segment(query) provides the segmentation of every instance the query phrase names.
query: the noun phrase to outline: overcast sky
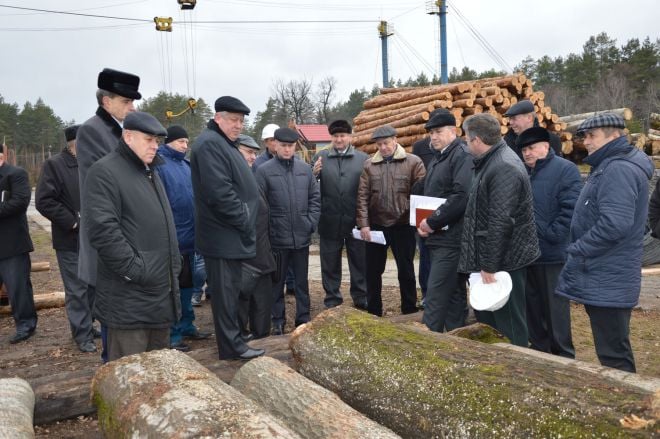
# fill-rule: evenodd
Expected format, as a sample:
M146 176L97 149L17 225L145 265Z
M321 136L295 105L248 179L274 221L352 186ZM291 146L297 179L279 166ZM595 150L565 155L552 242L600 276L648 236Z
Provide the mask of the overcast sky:
M155 16L174 17L173 33L155 32L153 22L140 22L26 11L0 7L0 93L7 102L22 104L40 97L64 120L82 122L92 115L96 107L94 95L98 72L107 66L141 76L140 92L148 98L163 90L202 98L211 104L219 96L229 94L242 99L255 113L263 109L277 79L309 79L317 82L329 75L337 79L338 91L334 101L346 99L353 89L381 84L381 45L377 30L378 20L387 20L394 28L394 36L389 39L390 77L406 79L423 71L430 77L438 69L437 16L427 15L425 1L401 0L281 0L199 0L193 12L181 12L176 0L57 0L0 0L1 5L150 20ZM453 0L448 3L448 68L468 66L478 71L501 67L482 47L467 29L466 20L489 43L511 68L528 55L537 58L546 54L554 57L580 51L588 37L605 31L621 45L631 38L659 37L658 0L579 0L534 1L526 0ZM202 23L203 21L322 20L326 23L239 24ZM183 22L193 20L197 24L184 26Z

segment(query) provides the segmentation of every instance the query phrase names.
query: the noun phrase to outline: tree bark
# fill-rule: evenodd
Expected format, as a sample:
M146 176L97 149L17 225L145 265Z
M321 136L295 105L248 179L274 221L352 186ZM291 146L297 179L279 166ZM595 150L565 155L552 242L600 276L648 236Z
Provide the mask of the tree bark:
M648 419L653 417L649 403L650 393L574 367L548 363L532 356L526 356L503 347L489 345L403 325L397 325L359 311L339 307L321 313L310 323L295 329L291 339L295 368L301 373L326 388L331 389L351 406L406 438L437 437L651 437L652 430L639 431L623 430L618 421L625 416L633 414Z
M98 411L99 427L107 438L138 437L181 438L186 437L281 438L295 438L299 437L271 415L230 386L224 383L200 364L186 355L174 350L160 350L130 356L108 363L98 369L92 382L91 394Z
M366 417L343 402L337 395L306 378L282 363L269 357L261 357L247 363L237 371L231 383L233 387L268 411L290 429L303 437L311 439L380 438L399 438L397 434Z
M48 261L44 261L40 262L32 262L31 265L31 272L37 272L50 271L51 267L50 266L50 262Z
M5 379L0 379L0 437L4 438L21 439L34 438L33 419L33 414L35 402L35 398L33 390L25 380L18 378L7 378Z
M577 121L582 121L594 116L598 114L607 113L613 113L622 116L624 120L631 120L633 115L632 111L628 108L617 108L619 109L604 110L600 111L577 114L560 117L560 120L567 123Z
M39 310L42 309L55 308L64 306L65 302L65 292L51 292L53 293L38 294L34 295L34 299L35 309ZM0 315L11 315L11 306L0 306Z

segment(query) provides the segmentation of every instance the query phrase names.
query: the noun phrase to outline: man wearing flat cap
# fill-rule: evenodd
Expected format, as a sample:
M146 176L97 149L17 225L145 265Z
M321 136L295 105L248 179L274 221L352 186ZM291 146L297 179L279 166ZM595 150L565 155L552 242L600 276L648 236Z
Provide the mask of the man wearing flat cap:
M237 141L243 128L245 117L251 110L237 98L223 95L215 101L215 114L193 144L191 154L191 166L195 208L195 243L198 250L204 257L206 267L208 288L212 291L211 301L219 359L250 359L264 354L264 349L252 349L241 335L238 313L238 304L241 285L243 260L256 257L256 224L259 201L258 188L253 173L241 154Z
M321 215L318 226L320 238L320 254L322 281L325 292L324 304L327 309L344 303L340 289L342 273L342 250L346 246L350 277L350 293L354 306L360 309L367 309L367 297L365 273L365 242L352 237L352 230L356 224L357 191L364 162L369 156L351 145L352 126L345 120L336 120L329 124L328 130L332 138L331 146L318 152L313 159L313 172L320 184L321 200Z
M311 169L306 163L295 157L295 147L299 136L297 132L289 128L280 128L274 133L277 144L275 157L260 166L256 173L258 184L268 200L270 208L270 230L271 244L281 261L278 281L273 285L272 334L279 335L283 333L286 322L284 296L283 291L287 267L292 266L295 280L296 314L294 322L296 326L310 321L310 305L308 279L309 246L311 242L311 236L318 224L320 213L320 196L318 184L312 173Z
M641 286L641 263L643 240L647 218L649 195L648 182L654 171L653 163L644 153L628 143L624 130L625 125L622 117L613 113L602 113L587 119L578 127L577 135L582 136L589 156L583 161L592 166L591 171L579 195L571 224L566 264L560 275L556 293L584 305L590 319L596 352L602 365L630 372L635 372L635 363L629 336L629 326L632 308L637 305Z
M511 106L504 115L509 118L509 123L510 129L504 137L505 142L509 145L524 162L522 153L516 142L519 135L524 131L532 127L539 126L535 111L534 104L529 100L522 100ZM554 151L556 156L562 156L562 147L560 138L556 135L552 133L548 133L550 138L549 142L550 146Z
M201 291L206 279L203 257L195 252L194 201L191 177L190 164L186 157L189 139L186 129L179 125L173 125L167 128L167 136L158 149L158 157L163 161L157 168L172 210L183 267L179 276L179 281L181 305L181 318L172 326L170 334L170 347L185 352L191 349L182 339L186 338L197 340L208 338L212 333L199 331L194 324L195 316L192 304L192 297L196 290L201 296Z
M96 97L98 105L95 115L81 125L77 134L77 153L79 180L81 199L81 212L84 212L84 194L86 190L86 178L88 170L95 162L115 149L122 134L122 123L128 113L135 110L133 101L142 97L138 90L140 78L133 74L112 69L106 67L98 74ZM94 301L94 288L96 284L97 268L97 256L94 250L90 245L86 233L86 219L83 214L80 219L78 270L78 277L89 286L88 294L92 296L91 301ZM104 335L103 340L103 350L101 355L104 360L107 356L105 351L106 339Z
M423 321L430 330L438 332L449 331L464 326L467 313L467 293L466 289L467 275L457 272L464 215L472 176L472 158L464 141L456 134L456 121L454 115L446 109L436 110L425 126L430 135L434 156L426 171L422 193L426 196L447 199L428 219L422 220L417 231L430 251L430 270L425 301Z
M65 305L72 336L81 352L96 352L92 317L93 293L85 282L78 278L78 241L80 226L80 197L78 167L76 152L76 136L79 126L75 125L64 129L67 145L62 152L45 161L36 189L35 202L37 210L45 217L51 221L52 245L55 250L65 291Z
M377 128L371 135L379 151L365 161L359 184L356 221L362 239L366 241L366 257L367 303L369 313L379 316L383 315L381 291L382 287L382 275L385 269L388 247L391 247L397 266L401 300L401 313L406 314L416 312L416 282L413 262L416 244L414 227L409 225L410 197L413 186L425 176L424 165L419 157L407 153L403 147L397 143L396 130L388 125ZM382 231L388 244L382 245L371 242L371 231Z
M579 172L575 164L556 155L549 144L549 132L541 127L532 127L519 134L516 145L522 152L524 161L530 178L533 198L536 229L541 255L538 259L528 266L525 291L526 301L526 316L531 348L540 351L574 359L575 353L571 337L570 304L567 298L554 294L558 278L566 260L566 248L568 244L569 230L574 208L582 185Z
M178 320L180 312L178 277L181 267L176 231L171 209L159 175L153 169L163 162L157 154L159 138L167 135L165 128L150 113L132 112L125 117L122 134L117 149L92 165L87 176L87 189L83 195L84 214L88 219L85 225L91 246L98 253L98 269L94 314L107 330L107 348L109 361L132 354L169 347L170 326Z

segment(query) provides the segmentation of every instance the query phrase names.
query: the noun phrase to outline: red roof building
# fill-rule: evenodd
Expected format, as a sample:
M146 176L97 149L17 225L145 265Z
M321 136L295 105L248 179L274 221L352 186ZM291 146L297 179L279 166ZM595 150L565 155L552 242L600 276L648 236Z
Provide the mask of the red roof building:
M327 125L317 124L298 124L297 128L300 134L307 140L311 143L316 144L317 147L331 142L331 136L328 131Z

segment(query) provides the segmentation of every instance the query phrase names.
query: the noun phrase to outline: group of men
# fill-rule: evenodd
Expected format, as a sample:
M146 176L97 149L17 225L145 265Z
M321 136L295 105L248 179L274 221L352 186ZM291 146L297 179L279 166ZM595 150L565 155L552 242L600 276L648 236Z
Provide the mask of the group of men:
M96 352L94 319L100 321L104 360L112 360L134 353L169 347L188 351L184 338L200 339L211 336L194 326L193 299L207 282L220 359L249 359L265 354L247 343L254 338L285 332L284 282L289 273L296 301L295 326L310 321L308 274L311 235L318 230L325 308L341 305L342 251L346 248L350 274L350 295L354 306L382 317L382 277L390 249L397 265L402 314L417 311L414 261L416 242L420 245L420 280L424 296L424 324L433 331L448 331L464 325L468 314L467 274L478 273L485 284L497 282L496 273L505 271L511 279L510 298L503 307L493 311L475 311L476 319L497 328L515 344L573 358L569 299L584 304L590 319L600 363L632 372L636 371L629 339L629 318L639 296L642 241L648 206L648 180L654 171L651 161L626 142L623 119L613 114L596 115L580 125L592 170L583 186L577 166L562 158L557 137L538 125L531 101L521 101L507 111L511 129L503 138L499 121L490 114L475 114L463 122L464 141L458 134L456 119L448 110L434 110L426 124L428 139L415 145L411 154L398 144L394 127L378 126L370 135L378 150L371 157L351 145L352 126L343 119L328 124L333 144L315 154L311 166L295 156L298 132L271 124L261 134L267 151L258 156L259 144L241 132L250 109L236 97L222 96L215 101L213 117L188 151L188 133L180 126L163 127L154 116L134 110L133 101L140 98L138 76L106 68L98 76L97 114L80 126L66 128L67 149L46 162L36 192L37 208L53 223L53 241L66 291L66 309L74 340L82 352ZM4 163L0 155L0 236L4 244L0 253L0 277L7 286L17 328L12 344L30 338L37 324L29 276L29 253L32 249L25 213L31 195L26 172ZM414 194L440 198L446 201L416 227L409 225L410 196Z

